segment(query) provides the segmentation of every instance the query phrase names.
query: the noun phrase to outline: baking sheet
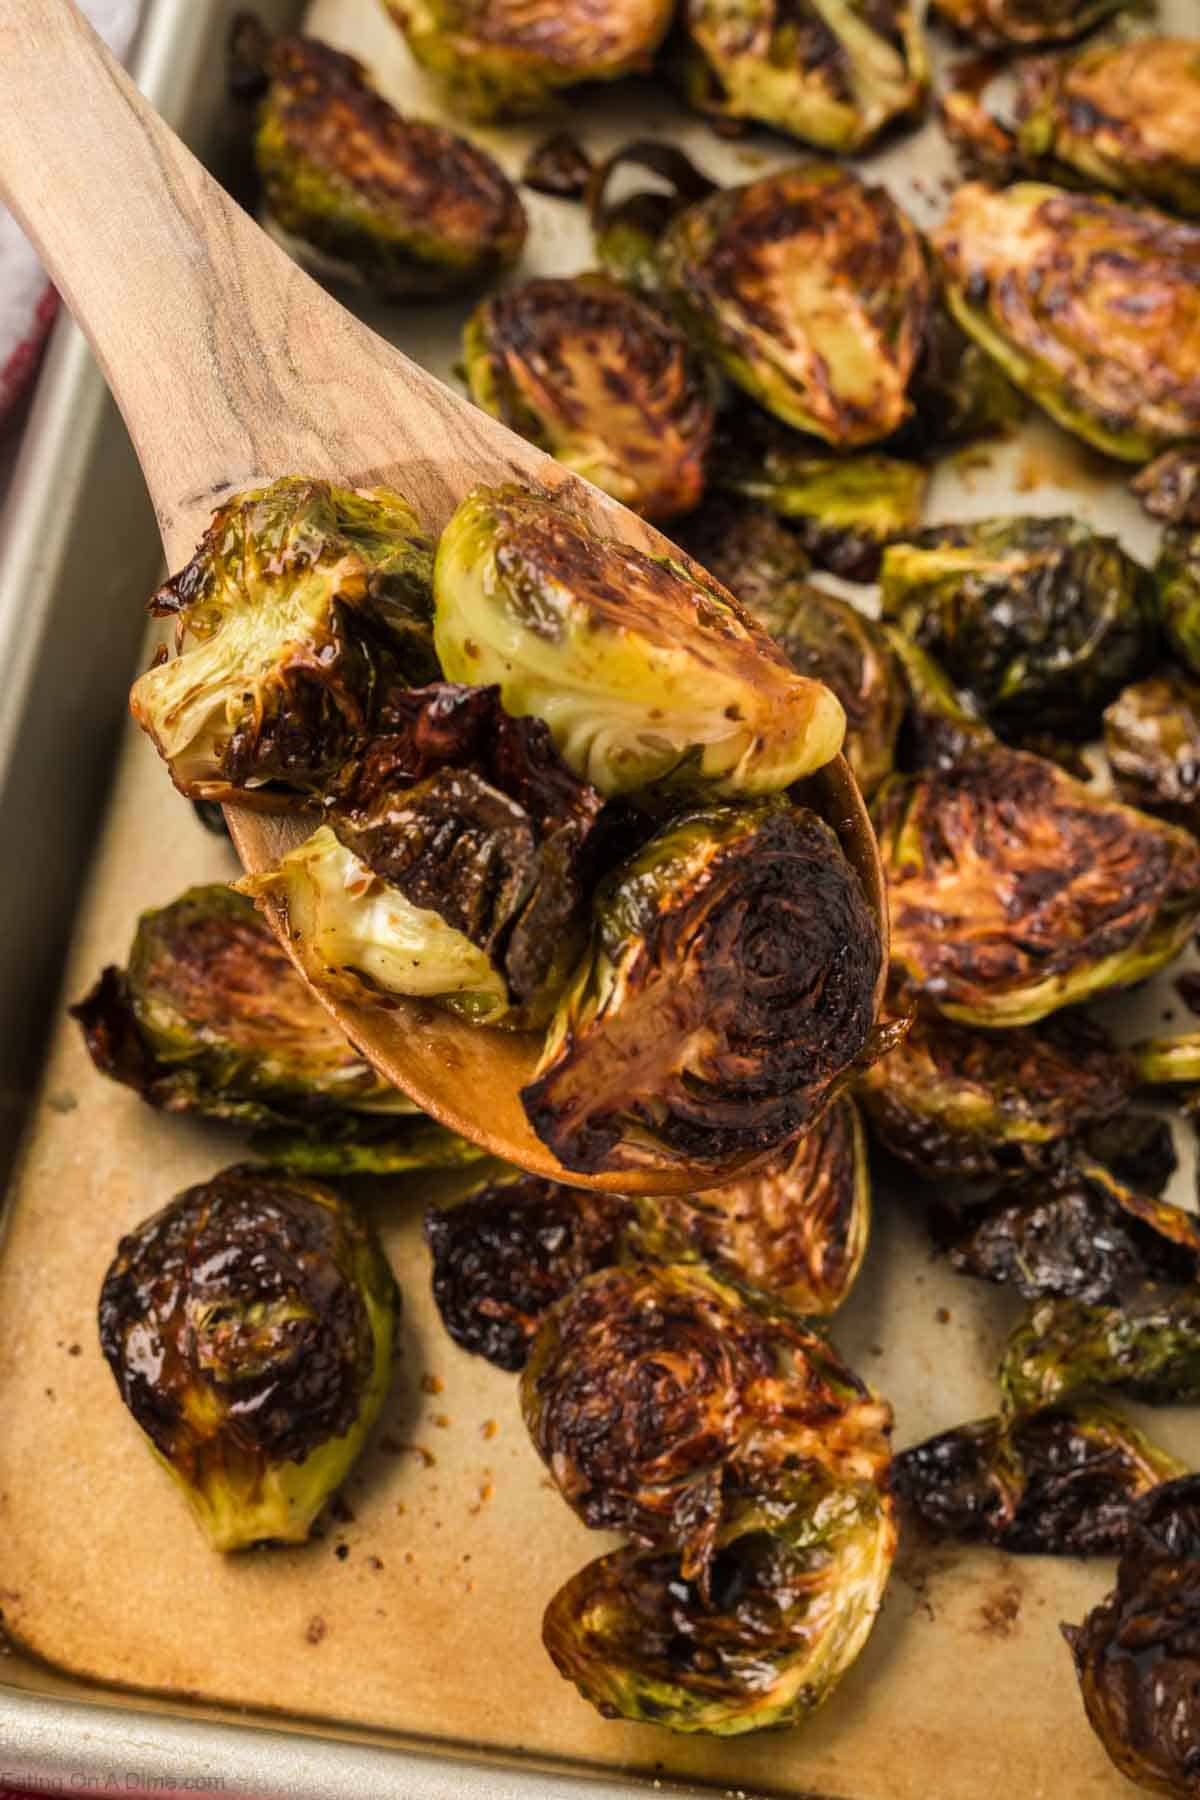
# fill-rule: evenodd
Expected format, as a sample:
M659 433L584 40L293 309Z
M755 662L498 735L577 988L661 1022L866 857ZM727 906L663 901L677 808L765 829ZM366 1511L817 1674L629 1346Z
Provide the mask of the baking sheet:
M240 1155L238 1139L161 1118L95 1076L69 1024L53 1045L11 1211L0 1276L0 1604L8 1630L41 1657L91 1680L512 1757L704 1781L721 1790L871 1800L916 1800L936 1791L969 1800L1007 1788L1031 1799L1114 1800L1128 1791L1086 1728L1057 1621L1079 1617L1108 1587L1111 1566L906 1547L876 1633L828 1708L801 1731L725 1744L603 1721L559 1679L540 1647L540 1613L557 1584L607 1544L579 1524L550 1487L519 1422L515 1382L452 1347L432 1309L419 1215L434 1183L392 1183L369 1194L405 1294L404 1361L387 1416L319 1544L221 1561L210 1554L119 1403L95 1341L95 1297L118 1235L175 1192ZM1004 1296L947 1274L897 1205L881 1200L875 1242L862 1280L835 1331L842 1349L895 1403L898 1446L995 1407L992 1367L1012 1307ZM150 747L130 730L65 975L64 997L78 997L104 961L123 958L138 909L170 900L186 883L230 875L231 857L172 792ZM967 517L998 510L1070 511L1151 555L1155 533L1107 469L1046 426L997 451L968 453L938 477L928 516ZM640 85L570 110L588 146L598 153L652 126L688 144L712 171L738 180L796 156L776 140L724 145L699 121L677 121L659 90ZM319 0L311 28L363 56L400 103L435 110L381 9L362 0ZM927 133L869 161L920 218L936 210L946 169L939 140ZM534 233L523 273L576 270L588 261L579 209L531 194ZM371 316L397 342L442 375L451 370L464 306ZM1131 1036L1187 1021L1168 979L1114 1008ZM1178 1454L1200 1459L1200 1432L1184 1410L1155 1413L1153 1433ZM479 133L514 173L538 131ZM1195 26L1192 0L1162 8L1164 25ZM1172 1197L1190 1205L1193 1175L1189 1154Z

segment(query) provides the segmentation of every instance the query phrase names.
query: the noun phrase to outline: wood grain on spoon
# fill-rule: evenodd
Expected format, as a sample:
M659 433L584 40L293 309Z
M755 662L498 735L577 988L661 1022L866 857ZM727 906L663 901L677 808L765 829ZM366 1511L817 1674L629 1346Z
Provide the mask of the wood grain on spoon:
M463 494L475 483L533 479L549 489L567 484L600 528L650 552L666 547L658 532L460 398L361 324L299 269L217 185L137 92L69 0L0 0L0 191L39 249L67 305L86 334L124 416L154 503L168 564L175 569L188 559L215 506L229 491L294 473L332 479L349 486L393 485L407 496L431 530L440 531ZM352 1006L320 996L364 1055L431 1114L507 1160L578 1185L626 1191L678 1191L715 1182L681 1168L589 1177L566 1171L531 1131L518 1096L538 1057L537 1039L471 1028L426 1005L400 1003L392 1010ZM874 909L884 918L881 874L874 839L856 786L841 758L813 779ZM228 815L238 853L252 872L271 867L311 826L234 808Z

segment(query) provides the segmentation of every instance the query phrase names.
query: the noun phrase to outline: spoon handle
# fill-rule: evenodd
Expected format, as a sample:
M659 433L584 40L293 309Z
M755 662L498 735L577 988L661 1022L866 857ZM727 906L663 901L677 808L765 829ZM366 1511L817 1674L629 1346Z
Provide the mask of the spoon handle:
M224 491L297 470L347 480L368 480L399 459L462 439L461 402L342 309L290 260L220 188L139 93L70 0L0 0L0 192L30 236L91 345L123 413L156 506L167 555L173 564L185 558ZM437 512L449 511L450 491L440 470L426 472L424 498Z

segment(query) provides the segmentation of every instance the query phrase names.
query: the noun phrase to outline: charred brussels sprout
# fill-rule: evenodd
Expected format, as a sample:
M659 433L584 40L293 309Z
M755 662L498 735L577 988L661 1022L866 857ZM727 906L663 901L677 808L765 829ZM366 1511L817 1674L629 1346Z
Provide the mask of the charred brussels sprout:
M861 1649L880 1604L896 1544L887 1480L890 1413L794 1313L691 1267L635 1265L590 1276L553 1310L540 1330L522 1380L522 1406L536 1446L568 1501L592 1527L618 1526L649 1550L626 1549L592 1563L563 1588L547 1609L543 1636L554 1662L603 1713L684 1730L728 1735L799 1721L824 1700Z
M889 893L893 966L941 1012L966 1023L1005 1028L1028 1024L1104 989L1132 984L1165 964L1188 940L1200 909L1200 845L1182 829L1104 799L1042 758L995 746L966 747L951 766L887 779L875 802L876 822Z
M923 1009L918 1011L904 1040L860 1077L856 1091L874 1133L892 1155L932 1181L1016 1179L1059 1158L1069 1137L1120 1109L1135 1086L1132 1067L1100 1027L1071 1015L1035 1026L992 1033L964 1027Z
M1164 632L1171 648L1193 674L1200 676L1200 531L1172 525L1165 534L1155 573Z
M1104 745L1120 793L1131 803L1174 819L1195 833L1200 833L1200 683L1169 671L1125 688L1104 712Z
M858 882L829 827L812 813L779 799L741 807L691 812L667 825L600 887L595 900L591 943L556 1014L534 1079L521 1095L534 1130L568 1168L590 1172L638 1168L649 1157L723 1169L779 1149L817 1118L856 1060L870 1053L881 952L879 935Z
M656 139L641 139L621 146L594 170L588 184L586 197L597 263L609 276L642 293L657 293L661 285L658 252L665 229L678 212L714 193L718 184L704 174L678 146ZM612 190L630 166L651 173L655 185L612 198Z
M432 634L432 545L408 503L391 489L349 490L294 476L234 497L217 511L193 559L150 600L153 615L175 618L175 658L150 667L132 686L130 710L164 757L177 788L192 798L275 806L293 796L320 793L377 729L382 700L392 686L430 680L438 674Z
M544 1024L586 936L579 858L601 807L600 795L569 773L555 753L542 721L510 719L499 706L497 690L438 685L393 696L386 710L386 727L329 802L328 823L283 857L277 867L242 881L242 891L283 905L291 938L311 980L362 999L364 989L440 1000L473 1022L522 1027Z
M680 332L656 309L606 275L536 279L485 300L467 323L463 344L465 371L473 400L486 411L637 512L656 520L667 520L696 506L704 484L704 460L713 429L713 407L706 372Z
M1139 1502L1131 1517L1113 1593L1077 1627L1061 1627L1072 1652L1088 1719L1115 1766L1142 1790L1188 1800L1200 1790L1200 1718L1196 1706L1200 1661L1195 1622L1200 1609L1200 1476L1183 1475L1154 1489Z
M1071 1299L1046 1299L1037 1304L1008 1337L999 1377L1006 1405L1014 1411L1035 1409L1081 1391L1121 1388L1148 1402L1194 1401L1200 1397L1200 1291L1194 1285L1176 1290L1147 1286L1118 1305L1094 1305Z
M910 387L914 413L893 443L896 450L933 460L949 450L982 438L1000 435L1021 421L1027 407L1024 398L995 360L964 332L945 300L939 282L927 317L922 347ZM897 538L908 534L900 528L891 534Z
M780 789L828 762L840 749L844 731L843 709L823 685L797 674L782 653L726 592L695 566L653 557L598 535L568 506L517 488L478 488L459 506L440 540L435 573L437 650L450 681L499 682L502 704L514 716L532 714L545 721L565 764L607 796L661 784L712 795L756 794Z
M919 355L931 288L917 231L882 187L868 187L854 175L829 163L803 163L740 187L725 189L680 213L668 228L659 253L665 291L690 334L736 384L783 422L841 448L874 443L896 430L912 411L907 389Z
M640 1721L680 1732L731 1736L801 1723L827 1699L860 1652L872 1628L887 1582L896 1543L891 1501L878 1490L864 1486L850 1491L831 1490L797 1511L779 1532L749 1531L718 1551L711 1566L709 1595L682 1574L679 1556L623 1549L589 1564L564 1586L547 1607L542 1636L554 1664L604 1716Z
M711 484L745 500L759 502L781 518L813 561L846 579L873 581L878 575L884 544L918 529L928 476L919 464L876 453L835 458L818 443L797 434L763 414L740 407L719 434L710 472Z
M992 1417L946 1431L901 1453L894 1461L894 1489L902 1504L938 1535L982 1541L1009 1552L1082 1556L1114 1554L1127 1542L1133 1505L1144 1493L1182 1473L1185 1466L1153 1444L1130 1420L1111 1408L1093 1402L1079 1401L1011 1419Z
M952 1265L961 1273L1012 1287L1025 1298L1060 1296L1088 1302L1112 1301L1148 1278L1185 1283L1194 1281L1200 1268L1200 1229L1190 1213L1125 1185L1111 1172L1081 1152L1074 1166L1026 1179L989 1206L966 1206L941 1220L941 1236L948 1241Z
M185 1192L122 1240L103 1284L99 1312L100 1343L124 1401L165 1467L179 1484L213 1547L226 1552L264 1541L303 1542L318 1514L354 1464L385 1399L391 1375L398 1294L375 1235L331 1189L246 1167L230 1169Z
M1093 736L1103 707L1152 660L1158 630L1153 579L1110 537L1099 536L1070 518L1017 517L932 528L885 550L881 576L883 613L936 658L953 680L972 695L998 732L1040 730L1082 737Z
M1130 4L1132 0L935 0L936 11L950 24L977 43L990 48L1021 47L1072 40Z
M637 1201L638 1223L627 1236L642 1256L667 1261L699 1259L725 1275L751 1285L808 1316L833 1313L848 1296L863 1263L870 1230L871 1186L865 1137L857 1109L848 1096L841 1096L782 1158L744 1179L691 1196L663 1196Z
M1138 462L1200 433L1200 395L1191 348L1200 332L1200 227L1095 195L1070 193L1039 183L1020 183L1001 192L973 183L959 190L935 239L949 302L964 329L999 362L1013 381L1065 428L1119 459Z
M681 79L688 102L704 112L767 124L817 147L844 152L862 150L891 122L918 112L923 104L928 80L927 58L914 4L905 0L759 0L687 0L682 10Z
M544 110L559 88L646 72L671 20L671 0L625 0L601 7L579 3L556 6L519 0L384 0L418 61L443 82L457 112L476 119L524 116Z
M1025 79L1018 139L1021 156L1041 165L1052 178L1076 179L1190 215L1200 214L1200 44L1196 39L1148 37L1084 50L1066 59L1038 61Z
M1131 482L1131 488L1151 517L1179 525L1200 526L1200 442L1166 451L1145 466Z
M242 20L233 46L244 88L247 62L257 60L263 89L255 139L255 157L268 214L318 271L359 280L393 299L438 295L479 284L519 258L528 225L518 193L494 159L463 137L439 125L401 116L373 86L362 63L316 39L299 36L270 37Z
M890 770L905 703L904 684L889 645L879 627L851 603L811 585L806 580L807 559L797 539L766 510L733 502L710 503L682 531L684 545L742 604L758 624L775 639L799 673L823 682L839 700L847 718L843 752L863 792L870 795Z
M512 1372L524 1367L532 1341L546 1312L590 1273L615 1263L633 1216L630 1204L621 1197L581 1190L509 1170L454 1205L431 1208L425 1215L425 1234L433 1261L433 1294L445 1328L456 1344Z
M153 1106L253 1126L286 1126L351 1110L411 1113L412 1103L377 1074L354 1049L293 968L251 901L224 885L191 888L169 905L141 914L126 970L108 967L88 995L70 1011L82 1027L91 1057L101 1072L131 1087Z
M556 198L581 199L585 196L593 171L593 163L586 149L568 130L553 132L533 147L523 165L521 179L524 185Z

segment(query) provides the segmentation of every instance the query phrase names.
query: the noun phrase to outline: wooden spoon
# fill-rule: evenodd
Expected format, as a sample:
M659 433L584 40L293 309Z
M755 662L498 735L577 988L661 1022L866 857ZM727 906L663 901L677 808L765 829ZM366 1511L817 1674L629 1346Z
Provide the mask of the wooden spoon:
M366 328L302 272L215 183L139 94L69 0L0 0L0 191L36 245L94 351L123 414L153 500L169 567L186 562L216 505L232 490L298 473L353 486L392 484L410 499L428 526L439 531L473 483L527 480L570 490L607 534L660 554L668 546L656 531L459 397ZM540 1044L534 1037L475 1029L427 1006L401 1004L390 1012L320 996L362 1054L433 1116L505 1160L575 1185L627 1192L681 1191L715 1183L722 1175L678 1168L591 1177L566 1171L532 1132L518 1093L531 1076ZM882 878L875 841L856 785L841 757L812 780L812 799L836 831L887 934ZM268 868L312 826L232 808L228 818L240 857L251 872Z

